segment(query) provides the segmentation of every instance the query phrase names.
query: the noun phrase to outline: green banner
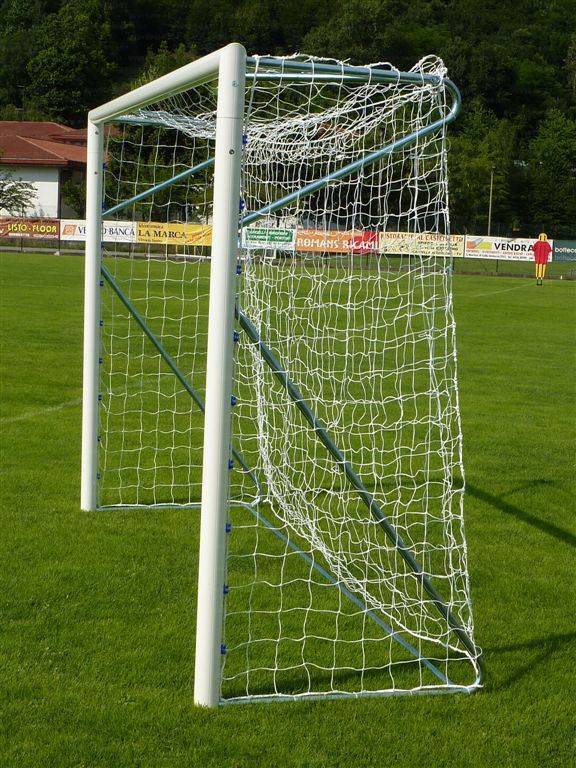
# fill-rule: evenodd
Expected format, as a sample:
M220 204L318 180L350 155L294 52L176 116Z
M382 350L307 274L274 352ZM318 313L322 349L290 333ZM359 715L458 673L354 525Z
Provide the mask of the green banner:
M295 245L296 229L280 228L254 227L248 227L243 230L243 246L247 248L260 248L293 250Z
M552 259L554 261L576 261L576 240L554 240L553 254Z

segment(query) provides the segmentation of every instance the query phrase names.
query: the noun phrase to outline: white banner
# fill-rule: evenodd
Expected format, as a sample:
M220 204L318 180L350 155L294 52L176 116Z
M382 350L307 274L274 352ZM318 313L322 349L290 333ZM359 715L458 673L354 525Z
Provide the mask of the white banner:
M107 242L120 242L131 243L136 242L136 226L134 222L126 221L104 221L102 225L102 241ZM71 219L61 219L60 239L64 241L85 241L86 237L86 224L85 220Z
M519 238L515 239L467 235L466 240L464 256L468 258L493 259L509 260L530 261L534 260L533 250L533 246L537 239ZM552 249L554 244L554 240L548 240Z
M393 255L408 254L415 254L427 256L463 257L465 236L427 233L380 232L379 248L380 252Z

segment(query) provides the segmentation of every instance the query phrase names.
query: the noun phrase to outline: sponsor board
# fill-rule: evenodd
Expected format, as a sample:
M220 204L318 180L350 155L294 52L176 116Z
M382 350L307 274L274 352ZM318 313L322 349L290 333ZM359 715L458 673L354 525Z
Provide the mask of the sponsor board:
M552 261L576 261L576 240L553 240L553 248Z
M533 246L537 239L519 238L514 239L467 235L466 238L464 256L468 258L493 259L531 261L534 259L533 250ZM550 245L554 248L554 240L549 240Z
M421 233L326 230L316 229L297 229L293 226L260 226L245 227L242 232L242 247L249 249L358 254L376 252L393 255L415 254L419 255L533 261L533 248L536 238L505 238L486 236ZM156 222L104 221L102 228L102 241L110 242L211 246L212 229L210 225ZM0 218L0 238L57 239L64 241L86 241L86 221L79 219L25 218L5 216ZM576 261L576 240L551 240L552 261Z
M212 230L211 226L194 224L174 223L137 222L136 227L136 242L141 243L172 245L186 245L207 246L211 246L211 240Z
M430 233L381 232L379 238L379 250L383 253L393 255L407 255L411 254L429 256L462 257L464 252L465 237L460 235L451 235Z
M296 243L296 230L287 228L251 227L243 228L242 235L242 246L245 248L255 248L281 250L294 250Z
M303 229L296 232L296 250L306 252L352 253L357 254L368 252L378 252L378 232L359 231L318 230Z
M106 221L102 223L102 242L121 242L132 243L136 241L136 226L134 222L126 221ZM60 238L63 241L85 241L86 237L86 221L78 219L61 219Z
M33 219L14 217L2 217L0 220L0 237L35 239L58 239L60 227L60 220L56 219L40 218Z

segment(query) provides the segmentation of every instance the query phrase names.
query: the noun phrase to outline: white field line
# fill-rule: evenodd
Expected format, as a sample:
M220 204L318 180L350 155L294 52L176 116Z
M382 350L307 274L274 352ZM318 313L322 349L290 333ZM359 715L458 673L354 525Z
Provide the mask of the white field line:
M43 408L32 411L29 411L19 415L10 417L4 417L0 419L0 424L8 424L31 419L41 416L45 414L62 410L68 408L77 406L82 403L82 397L79 397L72 400L66 401L56 405Z
M81 405L83 398L81 396L71 400L65 401L55 405L26 412L20 415L0 418L0 424L9 424L32 419L50 413ZM127 387L124 394L135 392L141 387L140 383L137 382Z
M524 279L521 285L516 285L512 287L491 291L474 294L471 295L467 298L474 298L493 295L497 294L511 291L526 287L535 282L531 277L529 280L529 283L527 279Z

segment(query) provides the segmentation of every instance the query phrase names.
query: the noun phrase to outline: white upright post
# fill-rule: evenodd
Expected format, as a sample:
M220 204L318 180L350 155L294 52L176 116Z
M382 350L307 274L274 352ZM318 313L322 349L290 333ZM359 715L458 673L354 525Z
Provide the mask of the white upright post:
M99 364L100 344L100 283L102 208L103 140L103 126L96 124L89 119L88 124L87 151L86 237L85 252L84 329L82 442L81 495L81 509L88 511L95 510L97 503L98 415Z
M230 434L233 356L233 330L238 238L238 228L246 56L244 48L238 44L231 44L222 51L219 68L214 181L213 213L206 388L198 593L194 699L197 705L212 707L218 705L220 690L223 599L225 568L225 535L229 482Z

